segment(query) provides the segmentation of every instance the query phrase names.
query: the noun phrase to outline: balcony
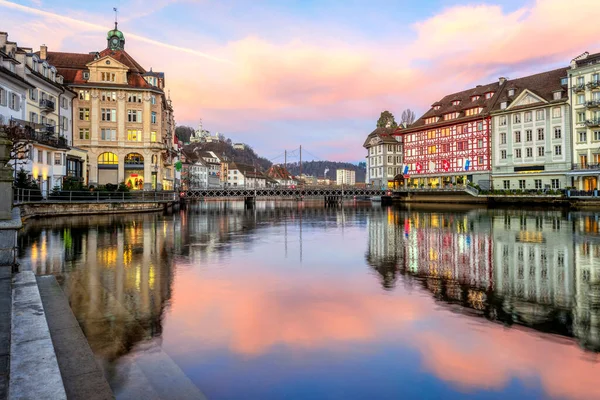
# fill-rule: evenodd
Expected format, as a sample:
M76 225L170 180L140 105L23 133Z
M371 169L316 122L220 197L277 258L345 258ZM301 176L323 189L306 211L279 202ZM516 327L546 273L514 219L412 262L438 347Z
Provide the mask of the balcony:
M573 91L576 92L585 91L586 87L586 84L582 83L581 83L579 84L578 84L573 87Z
M54 126L50 126L38 124L29 123L25 121L16 120L12 120L10 125L7 131L9 139L15 142L20 141L33 143L37 143L57 148L69 149L68 143L66 138L54 134Z
M47 125L45 124L41 126L39 130L40 133L50 135L54 135L55 131L55 126L51 125Z
M600 170L600 164L572 164L572 170Z
M40 99L39 104L39 106L42 112L53 112L55 109L55 103L52 101L48 99Z
M594 101L589 101L585 103L585 107L588 108L595 108L600 107L600 101L598 100L592 100Z
M596 80L598 81L592 81L587 84L588 88L591 89L595 89L600 87L600 80Z
M588 127L593 127L600 126L600 119L594 119L590 120L587 120L585 121L585 125Z

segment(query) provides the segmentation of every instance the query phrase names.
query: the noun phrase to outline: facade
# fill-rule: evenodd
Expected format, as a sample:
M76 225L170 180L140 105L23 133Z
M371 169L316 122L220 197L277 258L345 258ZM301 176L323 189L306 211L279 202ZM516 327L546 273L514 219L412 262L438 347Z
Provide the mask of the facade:
M229 162L228 165L228 175L227 186L234 187L265 188L267 185L268 178L256 168L252 166L233 162Z
M568 87L571 98L571 112L573 116L572 121L573 165L572 172L568 175L571 179L571 185L577 189L589 191L600 189L600 53L591 55L587 52L572 60L568 74Z
M473 182L485 188L491 187L491 119L489 113L494 107L506 81L502 77L498 82L476 87L468 90L448 95L433 104L431 108L408 128L395 131L393 136L401 136L404 150L404 176L408 175L408 184L434 187Z
M336 172L336 184L339 185L355 185L356 182L355 177L355 171L351 170L342 169L338 169Z
M562 189L570 185L567 179L567 174L571 169L571 114L566 83L567 71L564 67L556 70L507 81L492 110L492 157L493 187L497 189L514 190L531 190Z
M375 187L393 187L395 177L402 172L403 156L402 135L393 135L395 129L389 128L377 128L369 135L363 145L367 150L366 163L366 183Z
M17 73L17 68L22 67L16 57L17 49L17 43L8 41L8 34L5 32L0 32L0 125L9 125L10 119L26 120L27 116L26 111L26 100L28 91L34 87L26 81L22 75Z
M164 74L145 70L124 50L125 38L115 25L115 29L108 32L106 49L101 51L82 54L76 53L48 52L44 58L45 48L40 52L40 56L56 67L67 85L76 95L73 106L74 113L73 130L74 134L73 145L87 152L89 185L117 184L123 182L135 190L173 190L175 152L174 145L174 125L170 101L164 93Z

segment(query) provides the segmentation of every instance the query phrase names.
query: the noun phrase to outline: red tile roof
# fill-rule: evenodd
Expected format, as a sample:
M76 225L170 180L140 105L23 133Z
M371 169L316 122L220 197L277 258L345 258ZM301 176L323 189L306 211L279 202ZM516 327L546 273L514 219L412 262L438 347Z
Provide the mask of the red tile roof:
M285 180L289 180L293 179L291 175L284 166L272 165L269 169L266 174L269 178Z

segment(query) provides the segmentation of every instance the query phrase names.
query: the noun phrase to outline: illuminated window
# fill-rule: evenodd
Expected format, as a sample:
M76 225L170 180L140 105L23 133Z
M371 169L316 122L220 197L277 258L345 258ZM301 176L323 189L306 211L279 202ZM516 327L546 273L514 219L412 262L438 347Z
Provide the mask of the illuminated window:
M101 72L101 81L106 82L115 82L116 78L116 74L115 73L105 72Z
M85 121L89 121L90 119L90 112L89 108L79 108L79 119Z
M79 131L79 139L82 140L89 140L89 128L80 128Z
M113 91L112 92L108 91L106 91L101 93L101 101L107 102L105 101L115 102L117 99L117 93Z
M155 131L151 131L151 142L156 142L157 140L157 132Z
M79 100L88 101L90 100L90 91L88 90L79 90Z
M127 164L132 164L143 165L144 163L144 158L141 154L135 153L130 153L125 156L124 163Z
M116 154L110 152L106 152L101 154L98 156L98 164L107 165L114 165L118 164L118 158Z
M127 131L127 140L130 141L134 141L141 142L142 140L142 131L140 130L130 129L128 130Z

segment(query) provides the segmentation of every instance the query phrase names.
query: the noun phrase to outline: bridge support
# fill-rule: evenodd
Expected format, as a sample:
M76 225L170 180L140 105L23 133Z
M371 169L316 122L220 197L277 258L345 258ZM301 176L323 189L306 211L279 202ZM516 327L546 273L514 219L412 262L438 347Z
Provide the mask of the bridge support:
M324 203L326 207L329 207L341 205L343 201L343 197L341 196L337 196L333 195L335 196L325 196L324 199Z
M251 196L247 196L244 198L244 202L245 208L254 208L256 200L256 197Z

